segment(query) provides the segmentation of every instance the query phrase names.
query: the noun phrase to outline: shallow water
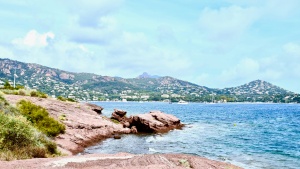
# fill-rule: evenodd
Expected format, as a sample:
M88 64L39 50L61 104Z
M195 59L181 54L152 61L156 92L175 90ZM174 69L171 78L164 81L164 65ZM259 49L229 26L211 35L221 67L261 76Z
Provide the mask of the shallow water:
M211 159L229 162L247 168L279 168L294 169L299 168L300 164L300 104L203 104L191 103L187 105L173 104L154 102L149 103L123 102L95 102L104 108L103 115L110 116L114 108L122 109L127 111L129 115L148 112L151 110L160 110L166 113L172 114L181 119L186 126L183 130L174 130L166 134L146 135L123 135L121 140L108 139L95 146L86 149L84 153L109 153L126 152L140 154L165 153L181 153L194 154Z

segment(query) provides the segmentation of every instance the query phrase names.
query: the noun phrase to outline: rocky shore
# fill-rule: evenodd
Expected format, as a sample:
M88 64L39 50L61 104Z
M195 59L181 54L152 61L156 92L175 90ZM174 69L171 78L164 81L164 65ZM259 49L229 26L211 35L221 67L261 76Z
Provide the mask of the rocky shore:
M22 99L28 100L47 109L50 115L66 125L66 132L57 136L54 140L62 153L69 156L49 159L37 159L23 160L8 162L0 162L0 166L8 166L5 168L100 168L175 168L235 168L239 168L230 164L215 161L206 159L200 157L181 154L153 155L136 155L123 153L112 155L101 155L97 154L93 155L71 156L83 151L87 147L92 145L106 138L114 137L119 138L121 134L126 134L142 132L148 132L152 133L159 132L166 132L173 129L180 129L183 125L179 119L172 115L166 114L159 111L153 111L149 113L126 117L126 111L116 109L112 114L111 119L101 115L102 107L93 104L65 102L50 98L45 99L41 98L12 95L5 95L6 100L12 104L16 103Z

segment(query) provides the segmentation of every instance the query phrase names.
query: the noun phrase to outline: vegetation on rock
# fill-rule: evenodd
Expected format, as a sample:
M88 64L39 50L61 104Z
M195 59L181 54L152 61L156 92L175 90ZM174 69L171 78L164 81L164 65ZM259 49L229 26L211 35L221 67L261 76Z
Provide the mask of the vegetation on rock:
M12 160L34 158L42 158L59 155L56 144L44 134L34 127L31 122L27 120L24 116L22 116L19 110L9 105L9 104L3 97L0 92L0 127L1 125L0 132L0 160Z
M41 107L34 104L29 101L22 100L16 104L21 114L27 118L27 120L31 122L33 126L34 126L39 130L48 136L54 137L61 133L64 133L65 131L65 126L53 118L49 116L49 114L46 109Z

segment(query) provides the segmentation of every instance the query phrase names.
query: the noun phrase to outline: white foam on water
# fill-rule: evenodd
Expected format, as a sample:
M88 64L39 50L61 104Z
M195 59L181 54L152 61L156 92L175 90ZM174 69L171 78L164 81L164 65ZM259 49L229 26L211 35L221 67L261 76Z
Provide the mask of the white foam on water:
M146 139L147 144L148 143L159 142L163 141L167 141L167 138L163 136L159 135L153 135L155 136L151 136Z
M153 148L149 148L149 152L159 152Z

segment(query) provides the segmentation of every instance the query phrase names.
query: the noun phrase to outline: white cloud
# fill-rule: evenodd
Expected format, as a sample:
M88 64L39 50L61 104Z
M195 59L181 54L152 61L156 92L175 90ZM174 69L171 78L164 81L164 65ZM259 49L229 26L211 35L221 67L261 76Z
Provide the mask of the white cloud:
M266 3L265 11L270 17L274 17L285 18L287 17L295 14L295 12L299 11L300 4L299 0L284 0L286 1L278 0L267 0Z
M223 7L219 9L217 9L205 8L202 12L199 19L201 31L203 31L209 35L206 35L210 38L221 40L229 40L233 38L237 37L245 31L259 18L260 14L259 10L256 8L252 7L244 8L237 6L232 6L228 7Z
M73 15L77 16L78 22L80 26L87 27L91 27L95 28L103 26L101 24L103 21L103 17L106 17L117 9L118 9L121 4L122 4L123 0L100 0L102 1L96 0L88 0L90 1L82 0L69 0L64 2L68 3L67 4L67 6L71 11Z
M105 60L107 68L113 67L115 69L114 74L121 75L125 77L130 77L130 75L135 74L137 75L145 71L150 71L154 74L166 74L166 72L172 74L179 73L176 75L180 76L184 71L189 68L190 63L189 59L184 57L184 56L181 52L177 50L173 50L165 48L161 48L158 46L152 44L144 33L139 33L123 32L122 36L114 41L107 49L107 59Z
M292 57L296 58L300 58L300 45L290 42L292 43L288 43L283 46L284 49L286 53L290 54Z
M250 58L247 58L243 59L235 66L227 70L224 70L221 74L221 79L225 81L238 81L246 79L248 79L252 80L258 78L257 76L259 73L260 66L258 62Z
M24 38L18 38L13 40L12 43L21 47L40 47L46 47L49 43L49 41L55 37L54 33L50 32L49 32L42 34L39 33L35 30L31 30L26 34Z
M159 27L158 25L157 31L158 41L163 42L169 42L174 43L175 40L176 42L176 39L174 35L174 32L172 27L168 25L160 25Z

